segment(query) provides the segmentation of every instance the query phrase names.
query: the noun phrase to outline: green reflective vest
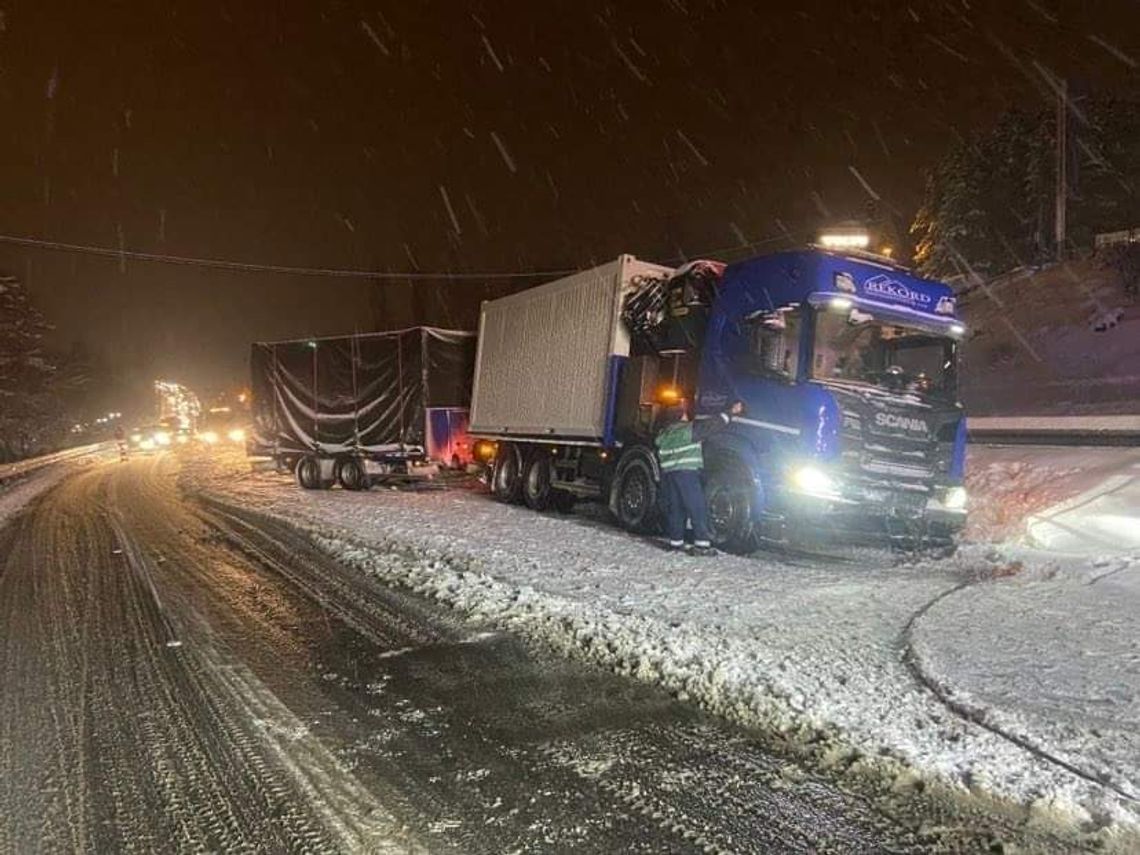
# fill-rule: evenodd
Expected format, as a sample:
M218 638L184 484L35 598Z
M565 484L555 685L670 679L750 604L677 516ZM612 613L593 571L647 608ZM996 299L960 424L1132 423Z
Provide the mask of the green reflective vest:
M701 443L693 440L693 423L681 421L668 426L659 433L655 439L662 472L687 471L699 471L703 469L703 457Z

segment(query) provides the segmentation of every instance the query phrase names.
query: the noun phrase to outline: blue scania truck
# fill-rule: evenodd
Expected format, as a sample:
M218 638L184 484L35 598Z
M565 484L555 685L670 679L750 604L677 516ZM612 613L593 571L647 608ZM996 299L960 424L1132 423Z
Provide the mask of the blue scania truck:
M814 248L760 257L727 266L701 261L673 270L625 256L612 263L483 305L469 432L495 451L489 480L495 497L541 509L593 498L606 502L621 525L636 532L653 532L659 519L660 473L652 444L663 392L695 401L696 418L708 417L738 399L747 409L705 445L705 489L715 543L723 549L745 553L764 543L802 544L818 541L889 540L923 544L949 544L966 521L964 477L966 419L957 395L957 352L965 331L949 286L918 277L884 258Z

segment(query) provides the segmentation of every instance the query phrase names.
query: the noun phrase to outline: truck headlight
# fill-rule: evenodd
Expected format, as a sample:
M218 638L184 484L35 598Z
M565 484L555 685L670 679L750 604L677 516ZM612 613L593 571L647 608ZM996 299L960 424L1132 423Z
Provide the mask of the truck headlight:
M967 493L965 488L961 486L955 486L947 489L943 497L943 506L948 509L955 510L961 510L965 509L967 502Z
M171 444L172 438L170 432L161 431L153 433L153 440L158 445L167 446Z
M245 441L245 430L238 428L234 428L229 431L227 435L228 438L231 442L238 443Z
M836 494L835 482L828 474L817 467L810 465L804 465L793 470L791 474L791 483L798 490L807 494L827 496Z

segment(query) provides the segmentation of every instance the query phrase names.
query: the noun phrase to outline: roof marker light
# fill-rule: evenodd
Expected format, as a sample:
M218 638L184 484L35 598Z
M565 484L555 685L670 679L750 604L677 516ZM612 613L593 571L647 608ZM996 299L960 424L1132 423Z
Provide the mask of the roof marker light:
M819 244L825 248L832 249L866 249L870 241L869 235L865 232L839 231L828 233L824 233L819 236Z

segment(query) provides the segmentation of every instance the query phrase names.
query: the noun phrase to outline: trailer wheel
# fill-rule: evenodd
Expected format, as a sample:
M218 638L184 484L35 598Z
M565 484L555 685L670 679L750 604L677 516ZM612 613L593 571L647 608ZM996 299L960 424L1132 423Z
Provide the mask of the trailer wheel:
M754 489L748 478L727 468L716 467L709 474L705 489L711 540L717 548L739 554L745 554L755 551L757 544L755 525L753 520L754 500Z
M648 462L640 458L633 458L620 472L612 488L613 494L611 505L620 524L628 530L637 533L649 533L653 528L656 521L659 490L659 485Z
M527 461L524 469L522 493L525 504L533 510L540 511L548 509L552 503L552 484L554 473L550 454L541 449L537 449Z
M296 465L295 474L298 485L303 489L314 490L328 489L332 484L322 478L320 461L315 456L306 456L299 459Z
M491 479L492 496L505 503L515 503L519 501L523 485L522 470L522 457L520 449L515 444L503 444L500 448L494 463Z
M346 458L338 462L336 469L336 479L343 488L350 491L361 491L368 490L370 486L370 479L361 461L354 458Z

